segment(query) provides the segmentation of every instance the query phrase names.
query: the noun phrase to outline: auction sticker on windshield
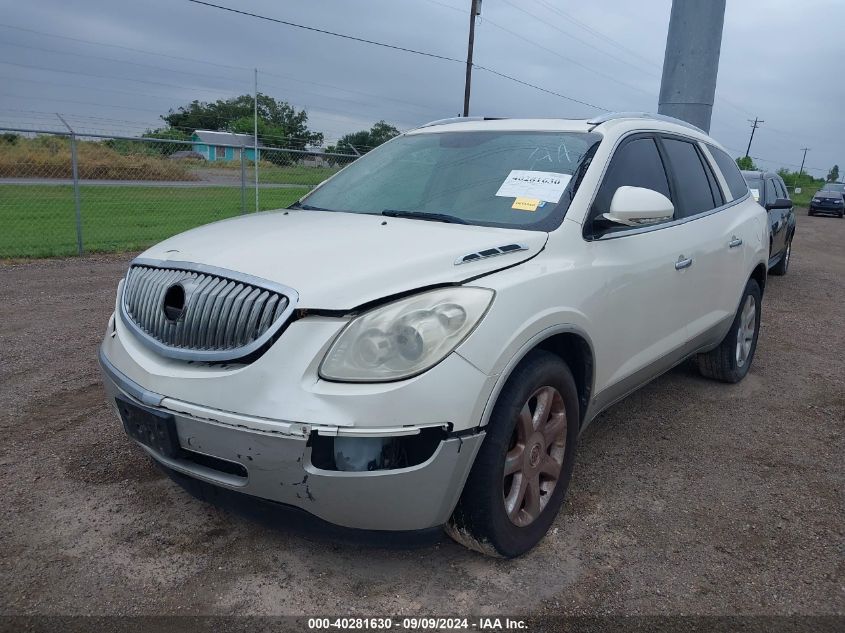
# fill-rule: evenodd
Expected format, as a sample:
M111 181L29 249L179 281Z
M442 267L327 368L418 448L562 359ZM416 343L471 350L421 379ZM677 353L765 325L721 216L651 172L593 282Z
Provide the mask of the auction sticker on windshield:
M525 198L557 203L571 178L571 175L551 172L524 170L512 170L495 195L501 197Z

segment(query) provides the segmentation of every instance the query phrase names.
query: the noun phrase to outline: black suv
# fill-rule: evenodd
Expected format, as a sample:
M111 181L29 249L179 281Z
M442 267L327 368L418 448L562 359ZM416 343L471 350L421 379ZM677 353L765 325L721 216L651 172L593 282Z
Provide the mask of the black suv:
M835 215L841 218L845 215L845 184L841 183L825 183L825 185L815 194L810 203L808 211L808 215L825 214L830 214Z
M793 206L788 194L784 181L777 173L764 171L741 171L752 194L759 204L766 209L769 217L770 231L769 268L774 275L782 275L786 273L791 255L791 245L795 230L796 222Z

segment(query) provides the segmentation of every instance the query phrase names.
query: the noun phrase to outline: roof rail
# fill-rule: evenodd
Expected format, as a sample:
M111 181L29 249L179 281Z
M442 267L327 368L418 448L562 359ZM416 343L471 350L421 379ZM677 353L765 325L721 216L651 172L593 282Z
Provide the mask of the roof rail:
M672 123L706 134L708 133L700 128L690 123L680 119L666 115L643 112L612 112L592 118L586 122L590 125L597 126L611 120L624 119L650 119Z
M471 116L473 117L453 117L436 120L421 125L416 129L422 128L447 124L454 123L474 121L496 120L500 120L500 117Z

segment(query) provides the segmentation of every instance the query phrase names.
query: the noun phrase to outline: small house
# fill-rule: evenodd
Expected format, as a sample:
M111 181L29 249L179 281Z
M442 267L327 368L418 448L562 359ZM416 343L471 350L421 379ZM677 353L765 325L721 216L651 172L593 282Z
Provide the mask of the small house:
M205 130L196 130L191 137L193 151L201 155L209 161L240 161L242 152L245 159L252 161L255 155L253 135Z

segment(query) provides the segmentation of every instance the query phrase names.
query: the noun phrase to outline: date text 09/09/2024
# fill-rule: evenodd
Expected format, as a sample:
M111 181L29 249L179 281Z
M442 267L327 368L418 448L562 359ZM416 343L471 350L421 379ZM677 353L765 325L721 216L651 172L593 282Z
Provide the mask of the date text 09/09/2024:
M313 631L326 630L388 630L395 629L411 631L418 630L475 630L482 631L505 630L527 630L527 623L521 619L490 617L469 618L461 617L406 617L402 618L376 617L340 617L338 618L309 618L307 623L308 629Z

